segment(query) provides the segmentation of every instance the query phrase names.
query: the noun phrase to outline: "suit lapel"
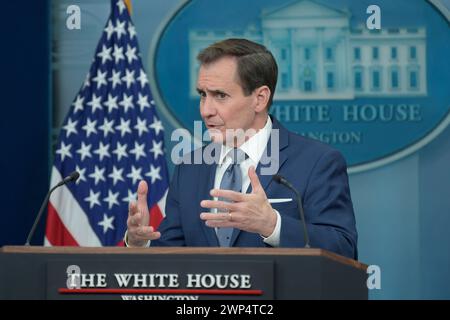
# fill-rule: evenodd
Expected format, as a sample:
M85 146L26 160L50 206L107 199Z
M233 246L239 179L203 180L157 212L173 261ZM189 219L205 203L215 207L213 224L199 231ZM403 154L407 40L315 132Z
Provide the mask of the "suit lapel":
M200 201L207 199L211 199L210 191L214 186L215 174L218 162L216 161L212 164L201 164L206 168L199 171L205 173L205 176L199 179L200 183L199 196L197 203L198 209L198 215L202 212L206 212L206 209L200 206ZM219 246L218 239L214 228L206 226L205 222L199 218L202 229L204 233L209 246L214 247ZM221 155L219 154L216 159Z

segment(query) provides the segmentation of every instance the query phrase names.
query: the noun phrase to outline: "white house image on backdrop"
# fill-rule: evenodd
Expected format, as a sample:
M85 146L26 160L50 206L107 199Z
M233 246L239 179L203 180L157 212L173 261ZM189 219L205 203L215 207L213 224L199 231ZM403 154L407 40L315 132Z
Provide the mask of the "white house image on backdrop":
M281 100L351 99L365 97L425 96L427 92L426 73L426 31L425 27L383 28L379 30L369 30L363 25L357 28L350 28L350 11L338 10L310 0L300 0L272 10L264 10L260 16L262 29L252 26L240 31L230 30L189 30L190 78L190 92L193 97L197 95L196 82L198 67L196 57L200 50L212 43L227 38L245 38L263 44L272 51L278 63L279 73L276 99Z

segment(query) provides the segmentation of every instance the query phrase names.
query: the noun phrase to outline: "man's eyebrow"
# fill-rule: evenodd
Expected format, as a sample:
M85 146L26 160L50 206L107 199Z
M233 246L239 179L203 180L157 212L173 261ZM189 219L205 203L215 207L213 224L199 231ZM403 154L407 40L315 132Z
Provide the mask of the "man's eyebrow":
M210 90L206 89L206 90L198 88L196 88L196 89L199 94L203 93L208 92L211 94L215 95L220 94L228 94L224 91L219 89L214 90Z
M216 94L226 94L226 92L222 90L218 89L214 90L211 90L211 93Z

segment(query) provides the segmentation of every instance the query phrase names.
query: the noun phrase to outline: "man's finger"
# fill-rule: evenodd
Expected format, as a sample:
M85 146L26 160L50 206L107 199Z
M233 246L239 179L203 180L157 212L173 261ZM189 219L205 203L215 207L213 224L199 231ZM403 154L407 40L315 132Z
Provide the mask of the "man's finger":
M161 235L160 232L156 231L154 231L154 228L150 226L143 226L138 228L137 227L135 235L141 240L154 240L158 239Z
M134 215L139 211L137 205L136 201L131 201L129 205L129 216L133 216Z
M199 204L204 208L208 208L212 209L215 208L220 209L235 210L235 206L233 203L229 202L221 201L208 200L204 200Z
M144 210L148 211L147 200L148 185L147 185L146 181L142 180L141 180L138 186L137 193L137 205L139 209L139 210L143 211Z
M154 234L154 228L150 226L143 226L136 229L136 234L143 237L151 235L153 232Z
M230 214L228 213L214 213L204 212L200 214L200 218L207 221L212 220L225 221L229 221L230 219Z
M143 224L142 221L142 217L141 213L138 213L134 215L129 217L129 225L132 226L141 226Z
M249 176L252 188L252 193L256 193L262 191L263 191L263 189L255 170L254 166L251 166L248 171L248 176Z
M223 198L234 201L235 202L240 202L244 201L246 196L248 196L248 195L238 192L230 190L220 189L214 189L209 193L214 197L218 197Z

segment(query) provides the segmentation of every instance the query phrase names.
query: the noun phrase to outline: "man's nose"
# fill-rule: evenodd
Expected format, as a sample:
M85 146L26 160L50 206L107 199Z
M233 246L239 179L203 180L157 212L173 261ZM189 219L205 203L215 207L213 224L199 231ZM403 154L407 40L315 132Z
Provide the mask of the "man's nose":
M207 96L201 101L200 106L201 106L200 110L202 117L209 117L214 116L217 112L216 108L215 108L213 99Z

